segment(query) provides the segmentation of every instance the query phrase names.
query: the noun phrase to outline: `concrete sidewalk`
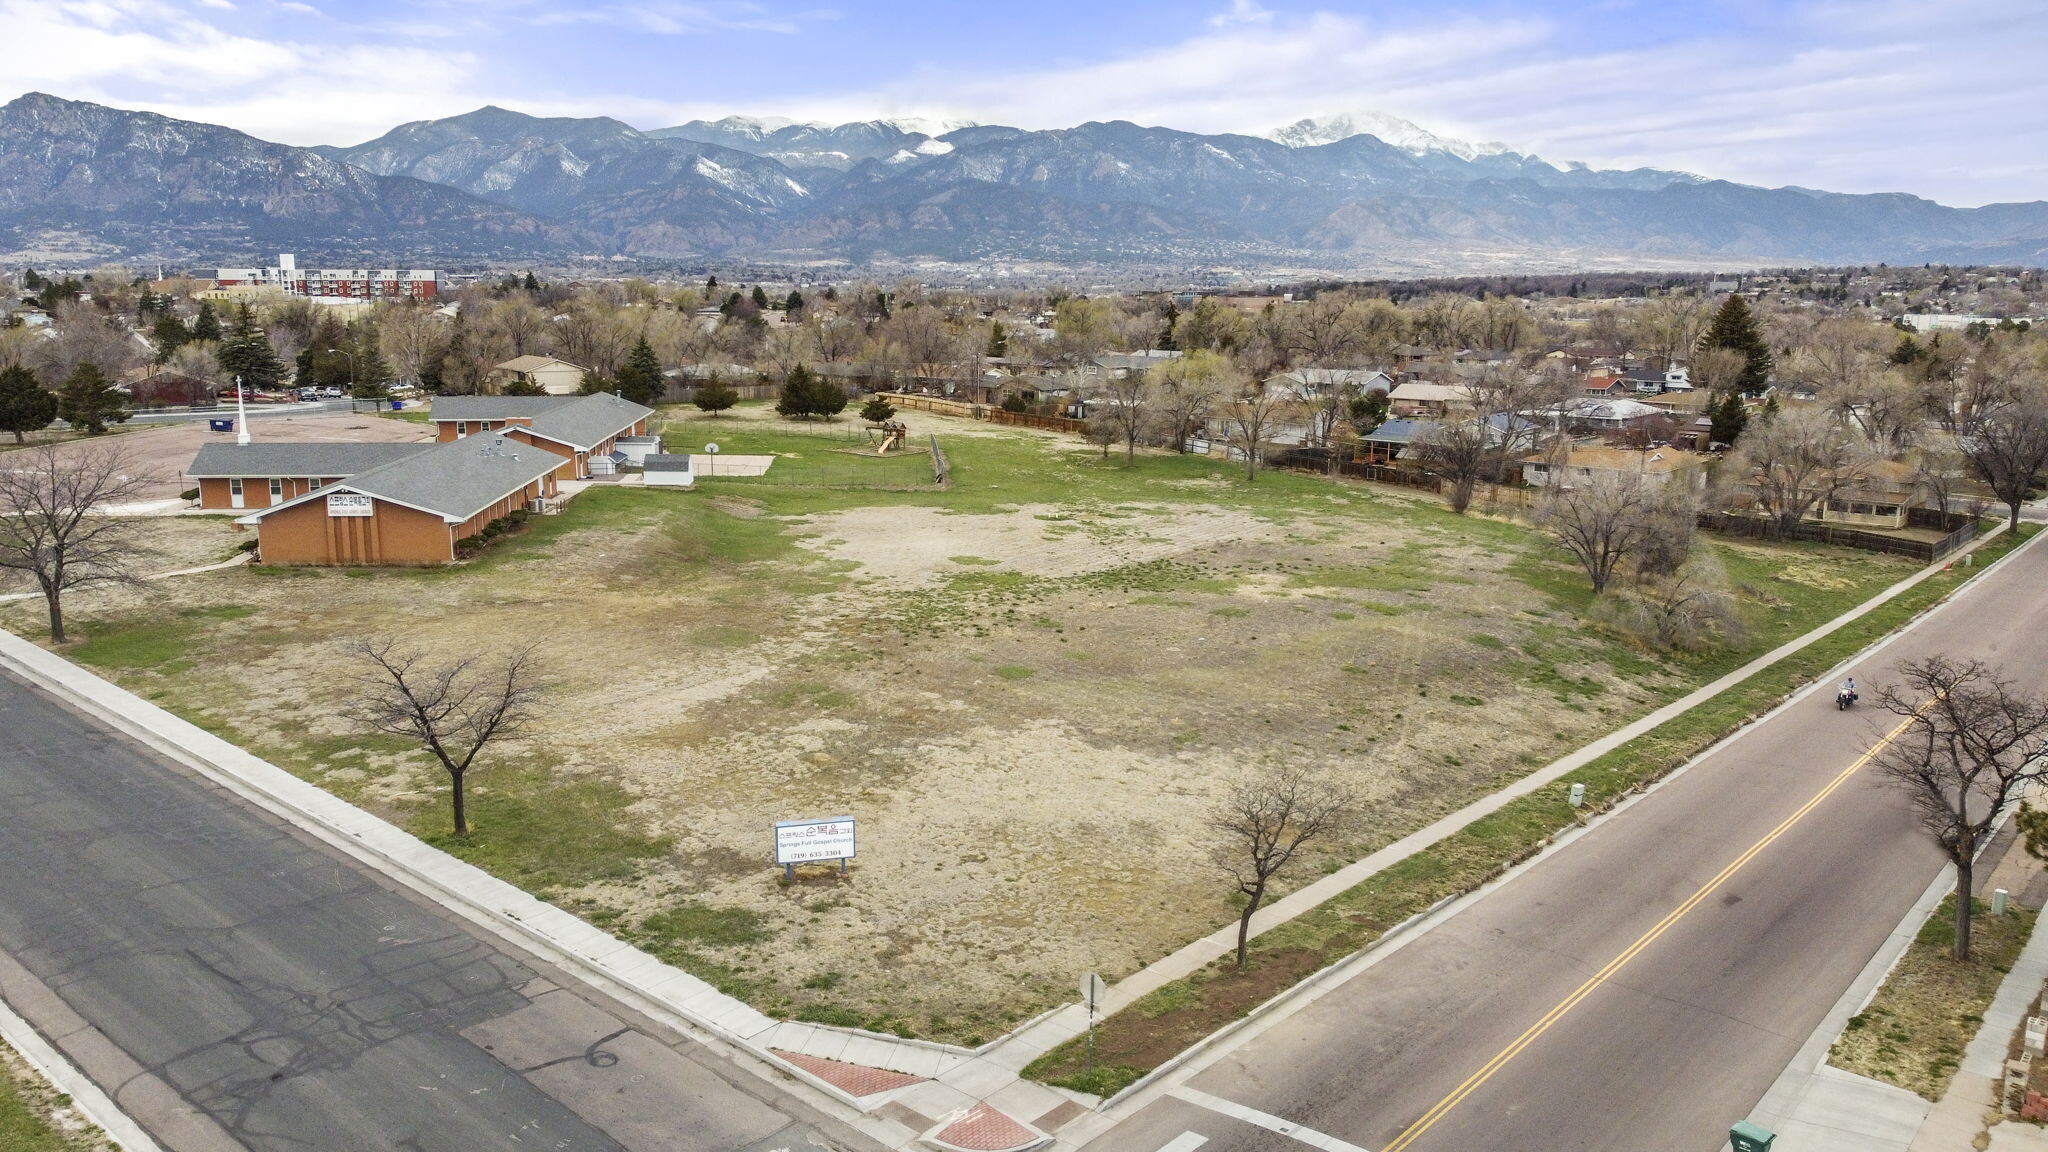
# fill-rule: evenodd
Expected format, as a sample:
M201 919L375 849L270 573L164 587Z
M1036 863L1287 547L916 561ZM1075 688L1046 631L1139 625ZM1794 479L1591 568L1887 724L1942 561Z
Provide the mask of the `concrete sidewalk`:
M976 1050L821 1025L774 1021L717 989L437 849L33 644L0 631L0 663L97 717L420 890L457 913L585 975L636 1007L700 1038L711 1037L806 1084L855 1115L848 1120L893 1148L923 1142L973 1148L954 1139L1017 1138L1002 1149L1035 1147L1098 1101L1024 1080L1020 1071L1039 1056L1086 1030L1086 1013L1078 1003L1048 1013ZM1861 618L1964 557L1960 555L1901 581L1850 611L1539 770L1266 907L1253 921L1253 935L1264 933L1745 680L1750 676ZM1115 1010L1227 953L1234 944L1234 925L1223 927L1113 986L1104 1011ZM897 1072L907 1080L879 1080L873 1070ZM2002 526L1973 543L1973 549L2003 530Z

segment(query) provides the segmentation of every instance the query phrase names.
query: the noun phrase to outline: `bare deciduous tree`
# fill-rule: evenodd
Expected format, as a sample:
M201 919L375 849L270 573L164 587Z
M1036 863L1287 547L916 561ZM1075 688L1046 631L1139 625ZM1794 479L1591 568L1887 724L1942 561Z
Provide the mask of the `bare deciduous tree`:
M1247 481L1255 480L1263 446L1284 413L1293 407L1292 402L1283 397L1270 393L1255 379L1240 385L1235 396L1226 406L1224 412L1228 439L1245 457Z
M1136 445L1150 431L1155 419L1153 407L1153 390L1141 373L1132 372L1122 377L1112 377L1103 387L1095 405L1091 406L1090 420L1100 420L1105 426L1115 430L1116 441L1126 448L1126 467L1134 462Z
M1638 474L1602 474L1585 482L1548 491L1536 505L1535 518L1576 559L1587 574L1596 595L1605 591L1615 572L1642 544L1655 498L1649 480Z
M471 830L465 813L465 779L487 744L520 731L541 691L535 674L533 644L513 651L499 664L490 664L475 654L444 663L430 663L420 652L403 649L389 639L356 641L348 650L372 667L357 678L361 693L344 715L375 731L416 741L435 756L451 780L454 834L467 837Z
M133 500L147 490L151 477L134 471L130 456L117 446L60 447L54 445L10 453L0 471L0 569L20 571L32 578L46 600L52 643L67 642L62 601L65 592L91 584L135 582L133 565L145 552L136 537L137 520L106 515L104 508Z
M2032 374L2011 379L2006 386L1981 398L1957 443L1976 474L2008 508L2010 528L2017 532L2020 511L2042 470L2048 467L2048 382Z
M1291 764L1249 771L1235 780L1208 824L1223 838L1212 855L1217 866L1236 883L1238 892L1247 899L1239 920L1236 960L1239 969L1245 965L1250 923L1273 882L1296 858L1301 848L1311 840L1333 833L1349 815L1354 798L1348 789L1305 766Z
M1944 851L1957 873L1954 951L1957 960L1969 960L1974 857L2004 811L2019 799L2025 788L2048 773L2048 765L2039 760L2048 736L2048 699L2027 692L1985 664L1935 655L1906 664L1900 671L1901 682L1880 689L1878 704L1904 720L1899 731L1878 750L1874 760L1890 782L1906 793L1926 831Z
M1829 414L1811 409L1784 412L1749 424L1730 469L1744 481L1758 509L1773 520L1781 531L1791 532L1811 510L1824 505L1841 487L1857 478L1869 452Z
M1234 370L1225 358L1203 349L1195 349L1167 362L1154 373L1154 399L1159 415L1159 425L1177 452L1186 453L1189 435L1204 426L1210 413L1234 376Z

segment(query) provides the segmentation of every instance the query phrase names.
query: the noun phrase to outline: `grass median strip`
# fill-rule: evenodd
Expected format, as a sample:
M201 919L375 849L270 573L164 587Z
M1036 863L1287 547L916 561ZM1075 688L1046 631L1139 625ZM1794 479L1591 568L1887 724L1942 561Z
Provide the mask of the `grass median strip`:
M111 1152L116 1147L78 1113L69 1097L58 1092L11 1049L0 1040L0 1152Z
M1955 898L1952 894L1933 912L1868 1007L1851 1019L1830 1052L1829 1062L1836 1067L1905 1088L1931 1101L1941 1099L1958 1068L1965 1048L1983 1022L1983 1016L2026 943L2036 923L2037 912L2014 905L2006 916L1990 916L1987 902L1974 901L1971 961L1965 962L1953 958Z
M1057 1047L1027 1067L1025 1075L1058 1086L1105 1096L1115 1093L1190 1046L1315 972L1371 945L1391 928L1443 900L1471 891L1542 849L1556 833L1582 817L1567 802L1571 784L1586 785L1586 814L1596 813L1662 777L1870 643L1892 632L1943 599L1972 574L2026 540L2036 528L2025 525L2020 533L2003 535L1979 548L1972 567L1940 572L1833 634L1786 657L1706 702L1373 876L1344 893L1254 939L1246 968L1237 972L1226 957L1156 990L1104 1021L1095 1034L1095 1067L1087 1069L1083 1042L1079 1038Z

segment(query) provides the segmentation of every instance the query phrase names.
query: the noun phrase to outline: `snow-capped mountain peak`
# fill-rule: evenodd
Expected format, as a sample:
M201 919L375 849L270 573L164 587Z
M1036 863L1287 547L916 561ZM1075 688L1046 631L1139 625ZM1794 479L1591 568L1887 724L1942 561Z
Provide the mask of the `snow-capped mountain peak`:
M978 121L911 116L881 119L881 123L906 133L938 137L957 130L979 126Z
M1291 147L1313 147L1332 143L1359 135L1371 135L1390 145L1415 154L1442 153L1469 160L1482 156L1505 154L1512 151L1507 145L1496 142L1477 144L1440 136L1410 121L1383 113L1368 111L1355 111L1304 119L1264 134L1266 138Z

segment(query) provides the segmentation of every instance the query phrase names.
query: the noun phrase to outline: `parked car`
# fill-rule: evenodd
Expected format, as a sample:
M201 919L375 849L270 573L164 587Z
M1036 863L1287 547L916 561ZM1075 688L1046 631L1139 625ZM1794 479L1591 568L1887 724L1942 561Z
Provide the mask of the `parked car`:
M330 399L336 399L345 398L347 394L345 390L336 386L328 386L321 389L319 393L321 398Z

